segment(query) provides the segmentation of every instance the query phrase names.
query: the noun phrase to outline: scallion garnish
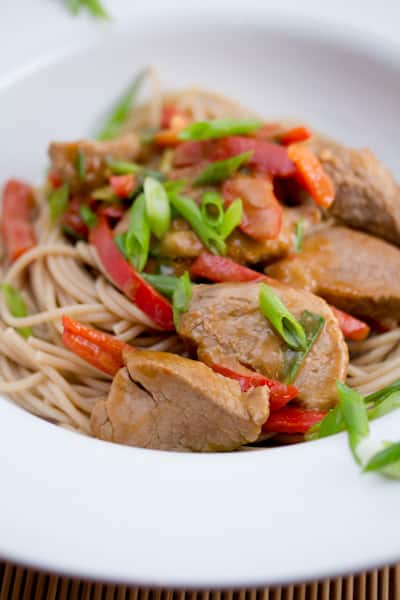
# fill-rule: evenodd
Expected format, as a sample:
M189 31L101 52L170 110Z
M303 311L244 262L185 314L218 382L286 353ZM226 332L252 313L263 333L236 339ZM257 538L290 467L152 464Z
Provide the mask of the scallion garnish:
M150 238L150 228L146 210L146 203L144 194L140 194L136 200L134 201L130 210L129 226L125 240L125 249L131 263L138 271L142 271L147 261L149 252Z
M295 250L297 253L301 251L303 238L304 224L304 219L302 218L296 223L295 240Z
M224 218L224 214L223 201L221 196L218 192L210 191L204 194L202 200L200 209L204 222L212 227L217 228L222 224Z
M143 184L146 210L151 232L160 240L170 228L171 220L171 214L170 205L167 193L161 183L155 179L147 176Z
M168 174L171 171L174 152L171 148L168 148L164 150L164 151L161 158L159 167L160 171L164 174Z
M142 178L148 177L152 177L152 178L162 182L165 180L165 175L161 171L157 171L136 163L125 161L115 160L110 158L106 161L112 173L118 175L135 174Z
M306 335L302 326L286 307L278 295L268 285L260 283L259 300L260 309L264 317L268 319L275 330L292 350L301 350L305 351L307 347Z
M284 358L284 381L288 384L293 383L298 372L301 366L321 332L325 322L325 320L321 315L305 310L300 317L299 322L305 332L306 340L306 348L303 350L294 350L289 348L285 351Z
M78 151L77 155L76 156L76 169L78 176L80 180L84 180L86 175L86 159L85 155L82 151Z
M125 161L119 160L115 160L110 158L107 159L107 163L112 173L120 175L129 174L136 174L140 172L143 168L142 166L132 162Z
M248 162L254 151L249 151L224 160L214 162L205 167L203 171L196 178L193 183L194 186L206 185L219 183L232 175L243 165Z
M178 277L166 275L142 273L142 277L153 287L162 294L170 298L172 298L174 291L177 286L179 279Z
M251 133L262 126L262 122L257 119L215 119L215 120L195 122L190 125L181 131L178 136L182 140L186 141L193 140L201 140L219 138L234 135L245 135Z
M118 200L118 198L114 192L112 188L112 187L107 185L100 188L95 189L91 194L92 198L103 201L108 202L112 202Z
M223 215L223 219L221 224L219 227L219 232L222 238L225 240L241 222L243 213L243 209L242 200L239 198L232 202Z
M67 209L68 205L69 193L69 185L66 183L60 187L51 191L49 194L48 198L50 214L51 219L55 220L64 214Z
M224 241L218 233L204 221L199 208L195 202L191 198L172 193L169 196L171 204L175 209L190 225L199 238L203 243L212 253L224 255L226 252L226 246Z
M341 407L342 413L348 434L350 448L357 463L361 465L361 460L357 453L357 447L362 440L368 436L369 430L367 411L362 395L357 391L338 381L337 386L339 401L339 406Z
M15 288L9 284L3 282L0 286L4 296L8 308L10 312L13 316L18 318L22 318L27 316L27 312L26 305L24 301L20 292ZM23 327L16 330L25 338L29 338L32 334L32 329L29 327Z
M187 311L189 307L192 295L192 287L189 275L187 271L178 279L178 281L172 296L173 312L174 323L176 328L178 328L180 318L181 314Z
M368 421L374 420L394 410L400 408L400 379L398 381L375 392L368 395L364 398L364 402L367 408ZM306 435L306 439L310 440L330 436L345 430L346 427L341 408L338 404L337 406L330 410L324 419L311 428Z
M96 216L94 212L86 205L81 205L79 209L79 212L82 219L89 229L93 228L96 224Z
M139 91L142 84L148 73L148 70L144 70L136 76L133 82L129 87L127 91L117 103L110 113L105 123L97 137L100 140L109 140L117 136L133 108Z
M395 443L387 443L384 448L372 456L364 468L364 472L375 471L380 471L388 477L400 479L400 441Z

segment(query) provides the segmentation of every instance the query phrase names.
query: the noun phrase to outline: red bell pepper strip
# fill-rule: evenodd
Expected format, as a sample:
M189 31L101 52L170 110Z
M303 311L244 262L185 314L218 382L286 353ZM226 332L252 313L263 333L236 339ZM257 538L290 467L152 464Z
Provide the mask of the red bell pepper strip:
M284 407L275 412L272 412L262 428L262 432L273 433L304 434L314 425L322 420L326 416L326 412L315 410L306 410L302 408L293 406L294 407Z
M104 372L114 376L123 365L123 350L132 347L107 334L85 326L67 316L63 316L62 320L63 326L62 342L65 346L84 360Z
M264 177L253 177L245 175L239 175L226 180L222 187L222 194L225 202L228 206L237 198L241 198L243 206L243 213L241 222L239 226L241 230L254 239L261 240L276 239L281 231L283 214L282 207L275 197L272 182Z
M360 320L345 312L340 310L333 306L330 307L339 322L339 326L345 338L350 340L357 341L361 341L367 338L370 332L370 328L368 324Z
M214 282L234 282L257 281L264 281L269 278L265 275L241 265L228 258L211 254L203 251L195 260L190 267L190 275L194 277L207 279Z
M33 226L30 220L30 215L34 205L34 199L32 187L25 183L17 180L8 180L4 188L3 196L2 235L6 252L11 262L14 261L25 252L29 250L36 245L36 238Z
M289 145L293 143L302 142L308 140L312 135L311 131L307 127L303 126L299 126L291 129L278 136L279 141L284 145Z
M263 140L252 138L237 136L228 136L219 140L216 146L215 159L226 159L248 151L254 151L247 164L258 171L264 173L274 176L287 177L295 176L296 170L295 165L289 157L286 148L276 144Z
M321 163L309 148L300 144L292 144L288 146L288 154L290 158L296 166L296 178L300 186L306 189L315 202L322 207L327 208L333 203L335 196L335 189L331 179L324 169Z
M132 174L126 174L124 175L114 175L109 178L109 182L114 194L123 199L129 198L137 186L137 182L136 177Z
M60 187L63 183L62 179L60 177L56 172L52 171L51 170L48 174L48 181L53 189L56 189Z
M164 330L173 330L174 328L172 307L169 302L144 280L136 271L132 266L122 255L115 244L111 230L104 216L100 216L97 220L95 227L90 231L90 242L95 247L101 264L113 283L129 298L157 325Z
M235 361L233 367L219 364L210 363L209 366L216 372L227 377L238 381L243 392L247 391L253 387L268 385L270 392L269 400L271 412L279 410L298 395L298 389L293 385L287 385L266 377L259 373L250 370Z

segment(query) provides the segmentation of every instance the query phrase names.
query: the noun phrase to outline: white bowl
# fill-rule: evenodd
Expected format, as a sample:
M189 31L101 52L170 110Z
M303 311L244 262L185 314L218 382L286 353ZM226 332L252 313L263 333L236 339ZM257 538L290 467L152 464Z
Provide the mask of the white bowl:
M165 453L113 445L62 430L24 412L5 399L0 399L0 453L1 475L0 512L0 554L9 559L60 572L99 579L169 586L246 586L297 581L354 571L400 559L399 483L361 474L353 462L344 435L308 444L255 452L203 455ZM370 145L388 165L399 172L398 156L400 91L399 80L400 57L386 48L371 46L370 41L310 27L297 28L287 22L263 21L243 10L243 17L192 22L187 15L163 22L162 15L149 21L134 20L129 29L105 36L99 46L84 48L69 56L54 57L50 62L25 71L0 88L0 126L2 137L0 180L14 176L40 181L46 164L46 149L49 139L70 139L89 134L97 119L138 69L150 63L159 66L168 88L196 82L237 98L268 117L296 117L352 145ZM381 437L397 439L400 423L400 414L393 413L374 424L374 431Z

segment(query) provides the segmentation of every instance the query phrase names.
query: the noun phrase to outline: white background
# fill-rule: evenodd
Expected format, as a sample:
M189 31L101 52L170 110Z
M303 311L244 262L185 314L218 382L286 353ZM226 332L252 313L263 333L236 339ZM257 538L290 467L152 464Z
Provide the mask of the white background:
M103 4L114 18L110 23L103 23L88 16L83 11L79 17L72 18L66 9L66 0L0 0L0 78L7 76L10 72L31 62L45 57L57 50L67 49L99 37L117 22L131 21L138 12L148 14L149 19L162 10L173 35L174 24L170 14L170 6L178 6L182 11L198 14L224 10L228 19L235 11L243 11L243 0L103 0ZM283 15L292 20L309 20L327 22L360 31L368 31L373 36L384 37L386 42L400 46L399 26L400 18L400 0L282 0L278 2L269 0L257 0L266 15Z

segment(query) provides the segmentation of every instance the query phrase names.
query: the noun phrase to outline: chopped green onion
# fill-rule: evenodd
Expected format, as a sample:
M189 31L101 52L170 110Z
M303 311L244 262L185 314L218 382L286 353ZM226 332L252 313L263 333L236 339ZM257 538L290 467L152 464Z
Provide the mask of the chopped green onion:
M294 350L289 348L285 351L284 360L284 382L289 384L293 382L301 366L321 332L325 322L325 320L321 315L305 310L300 317L299 322L305 332L306 340L306 348L303 350Z
M129 174L136 174L142 178L147 177L151 177L161 182L165 180L165 176L162 172L151 169L133 162L115 160L113 159L108 159L107 163L112 173L120 175Z
M194 181L193 185L196 186L212 184L218 183L226 179L232 175L244 164L249 160L253 153L253 151L249 151L224 160L214 162L205 167L205 168Z
M117 136L128 117L134 105L140 88L148 73L148 70L142 70L136 77L133 82L129 87L127 91L112 110L108 117L106 122L97 137L100 140L106 140L111 139Z
M104 186L100 188L98 188L91 193L92 198L99 200L108 202L112 202L118 200L118 198L115 194L111 186Z
M27 311L25 303L20 292L15 288L9 284L4 283L0 285L1 289L5 298L6 303L10 312L13 316L18 318L22 318L27 316ZM16 330L25 338L29 338L32 334L32 329L29 327L23 327Z
M355 390L338 381L337 387L339 398L339 404L341 408L348 433L349 443L351 450L356 461L359 465L361 462L357 452L357 448L359 444L369 433L369 428L367 412L363 397Z
M218 192L210 191L204 194L202 200L200 209L203 219L205 223L212 227L217 228L222 224L224 218L224 214L223 201L221 196Z
M171 170L172 166L172 162L174 154L174 151L170 148L166 148L168 149L165 149L161 159L159 167L160 171L164 174L168 174Z
M374 420L389 413L394 410L400 408L400 379L398 381L375 392L366 396L364 400L368 410L367 415L369 421ZM338 404L337 406L330 410L324 419L312 427L306 435L306 439L311 440L333 435L346 429L346 426L341 408Z
M65 184L58 188L51 191L48 197L50 213L51 220L55 220L64 214L67 209L68 205L69 193L69 186L66 182Z
M73 14L75 16L79 13L81 6L82 8L81 0L68 0L68 7L72 15Z
M164 182L163 185L168 195L173 194L179 194L188 184L188 180L170 180Z
M86 205L81 205L79 209L80 215L82 219L89 229L93 228L95 226L96 222L96 216L94 212Z
M155 179L150 177L147 177L144 182L144 191L147 216L151 231L158 239L162 238L170 228L171 220L171 214L170 205L167 193L161 183Z
M86 159L85 155L82 151L78 151L76 158L76 169L78 176L80 180L84 180L86 175Z
M99 18L109 19L110 17L109 15L103 7L99 0L81 0L81 4L83 4L88 10L91 14L93 16Z
M225 240L241 222L243 213L243 209L242 200L239 198L232 202L225 212L223 218L222 222L219 228L219 232L222 238Z
M297 253L301 251L303 238L304 226L304 219L302 218L297 222L296 227L296 231L295 236L296 234L295 245L295 250Z
M400 442L387 444L385 448L377 453L372 457L364 468L364 471L383 471L385 475L394 476L400 479ZM392 475L389 475L390 471L385 471L389 467L394 467L396 464L396 470L392 472Z
M116 160L110 158L106 160L110 169L113 174L122 174L120 175L129 174L136 174L143 170L143 166L130 162L126 161Z
M133 202L130 212L129 228L126 235L125 244L125 248L130 261L138 271L142 271L147 262L150 242L150 228L146 212L146 203L144 194L140 194L137 199Z
M307 345L306 336L303 327L289 311L280 298L270 287L260 283L259 300L260 309L264 317L268 319L275 330L281 337L289 347L295 350L307 350Z
M166 275L142 273L142 277L153 287L158 291L167 297L172 298L174 291L177 286L179 279L178 277Z
M203 220L200 210L196 203L191 198L175 194L170 194L169 196L171 204L176 210L190 225L199 238L203 243L212 253L224 255L226 252L226 245L220 235Z
M195 122L181 131L178 136L182 140L201 140L219 138L234 135L245 135L251 133L262 126L262 122L257 119L215 119L215 120Z
M175 327L178 328L181 314L187 311L189 307L192 295L192 287L189 275L187 271L178 279L178 281L172 296L173 310L173 315Z

